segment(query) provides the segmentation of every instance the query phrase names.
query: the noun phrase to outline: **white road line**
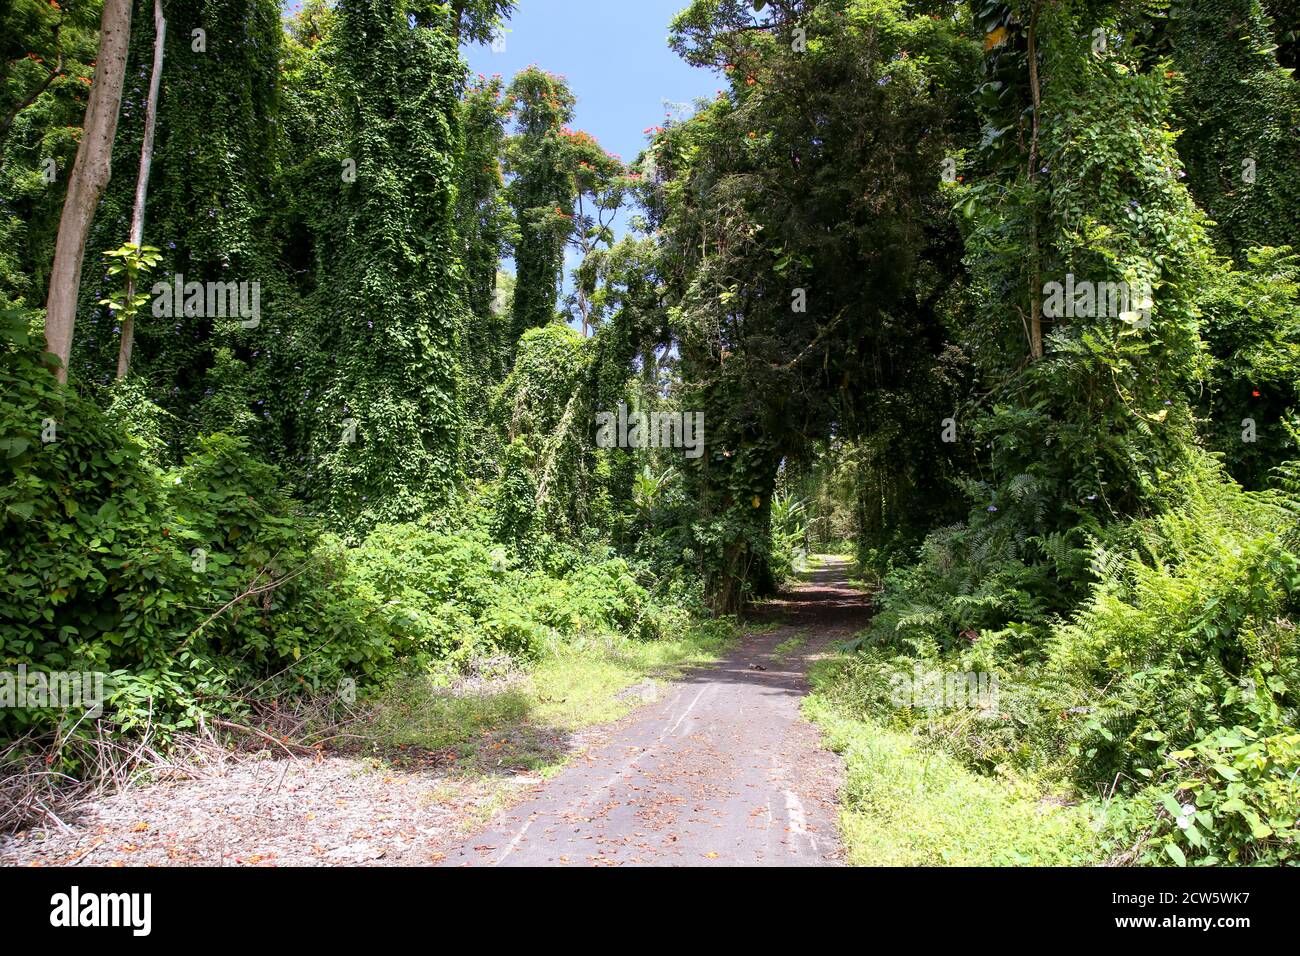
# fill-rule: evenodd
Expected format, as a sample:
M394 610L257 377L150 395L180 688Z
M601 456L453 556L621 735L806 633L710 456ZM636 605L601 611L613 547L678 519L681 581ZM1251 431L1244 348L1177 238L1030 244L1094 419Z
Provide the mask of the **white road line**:
M677 729L698 703L707 690L709 690L711 685L702 688L696 697L668 731L667 735L671 736L675 735Z
M594 789L587 791L569 805L573 811L591 805L596 798L608 791L617 783L645 757L654 753L656 748L646 747L626 762L603 783ZM663 742L666 737L672 735L685 718L689 715L701 698L714 685L706 685L672 726L659 735L659 743ZM507 854L523 833L522 829L507 850Z
M806 813L798 796L789 790L784 791L787 813L792 831L796 834L802 836L808 836Z
M602 794L608 790L636 765L643 757L652 752L649 748L644 748L616 771L608 780L593 791L591 791L578 801L576 806L581 807L589 805L596 796Z
M493 866L498 866L506 860L506 859L517 846L537 817L531 815L528 820L510 842L501 855L493 864Z

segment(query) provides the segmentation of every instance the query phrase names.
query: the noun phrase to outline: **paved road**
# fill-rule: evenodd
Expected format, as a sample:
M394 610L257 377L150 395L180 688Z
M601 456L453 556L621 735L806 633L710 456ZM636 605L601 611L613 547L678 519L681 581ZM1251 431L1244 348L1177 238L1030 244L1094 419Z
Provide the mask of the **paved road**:
M817 731L799 716L800 701L807 689L805 673L811 658L864 625L868 612L866 597L846 585L846 561L829 558L823 568L764 612L783 623L775 630L749 635L719 666L698 670L659 690L659 697L604 733L603 739L523 801L447 852L441 865L740 865L807 866L836 865L840 857L835 804L842 768L838 757L819 748ZM804 643L789 651L792 638Z

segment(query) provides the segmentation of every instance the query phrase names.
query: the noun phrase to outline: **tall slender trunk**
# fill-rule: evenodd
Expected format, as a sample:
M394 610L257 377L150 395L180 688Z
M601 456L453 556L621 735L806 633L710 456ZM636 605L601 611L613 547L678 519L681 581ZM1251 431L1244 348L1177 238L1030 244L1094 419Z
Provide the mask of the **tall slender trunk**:
M1041 359L1044 354L1042 322L1042 292L1038 200L1037 188L1041 99L1037 52L1037 27L1040 4L1036 0L1032 10L1027 36L1030 85L1033 105L1032 126L1028 168L1028 177L1030 185L1030 346L1031 360Z
M166 27L161 0L154 0L154 23L155 35L153 60L140 165L135 194L129 241L138 247L143 244L144 219L156 128L157 107L164 56ZM126 292L126 306L121 328L121 338L116 378L123 379L129 370L132 355L134 332L134 310L130 304L134 295L134 281L130 280Z
M60 363L55 373L61 383L67 380L85 245L96 207L111 175L111 156L118 121L130 33L132 0L104 0L95 73L84 120L82 137L70 177L60 221L46 307L46 348Z

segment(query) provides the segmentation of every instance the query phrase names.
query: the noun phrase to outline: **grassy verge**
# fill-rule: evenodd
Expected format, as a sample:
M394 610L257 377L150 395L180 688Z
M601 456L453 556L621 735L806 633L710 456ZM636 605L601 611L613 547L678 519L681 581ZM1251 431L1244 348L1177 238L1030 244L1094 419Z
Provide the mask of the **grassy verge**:
M558 645L530 667L509 670L477 686L441 687L426 679L405 682L390 689L375 702L377 715L368 735L380 750L435 752L468 776L528 772L548 775L562 767L572 750L570 735L584 728L615 721L662 691L664 683L680 675L684 669L713 662L733 638L732 626L710 621L658 640L644 641L612 636L584 637Z
M827 747L845 756L846 782L842 797L841 826L850 864L886 866L929 865L975 866L1082 865L1097 862L1097 839L1086 808L1061 805L1016 788L1004 781L977 775L946 754L925 747L906 734L849 712L825 692L835 668L821 665L813 671L814 692L805 701L805 714L821 728Z

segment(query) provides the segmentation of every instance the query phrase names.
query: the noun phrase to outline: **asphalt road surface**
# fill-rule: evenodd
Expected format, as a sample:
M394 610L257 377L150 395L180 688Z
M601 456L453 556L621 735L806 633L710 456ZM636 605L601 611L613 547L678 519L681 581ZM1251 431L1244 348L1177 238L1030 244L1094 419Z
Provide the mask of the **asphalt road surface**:
M603 734L602 739L521 802L446 851L441 866L635 865L812 866L837 865L841 854L836 823L836 798L843 770L839 758L819 747L818 732L800 716L800 701L807 691L806 672L812 659L865 625L870 612L866 595L847 586L848 561L830 557L808 580L762 610L779 627L749 634L719 665L691 672L679 681L647 690L654 698Z

